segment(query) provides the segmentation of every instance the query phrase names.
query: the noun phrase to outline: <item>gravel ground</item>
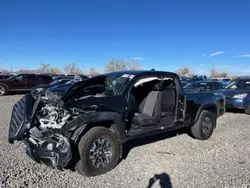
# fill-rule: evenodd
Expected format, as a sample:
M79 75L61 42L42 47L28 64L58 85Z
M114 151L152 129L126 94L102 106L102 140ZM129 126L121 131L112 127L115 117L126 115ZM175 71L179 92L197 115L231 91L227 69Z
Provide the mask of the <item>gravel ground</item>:
M68 171L60 171L52 169L43 165L37 164L27 157L19 143L12 145L7 142L8 127L13 104L22 96L20 95L0 97L0 187L48 187L52 188L61 187L96 187L129 188L127 187L137 188L150 187L155 177L156 181L151 187L167 187L182 188L197 187L201 188L220 187L250 188L250 139L249 135L250 131L250 116L238 113L227 113L223 117L219 118L217 128L211 138L207 141L199 141L191 138L185 134L132 148L128 154L127 158L120 163L116 168L107 174L91 178L82 177L75 172Z

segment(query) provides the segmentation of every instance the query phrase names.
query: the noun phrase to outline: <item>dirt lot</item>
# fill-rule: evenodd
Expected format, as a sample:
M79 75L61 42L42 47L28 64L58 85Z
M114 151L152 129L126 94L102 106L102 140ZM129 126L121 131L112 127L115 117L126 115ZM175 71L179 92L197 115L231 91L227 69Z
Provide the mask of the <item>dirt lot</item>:
M199 141L191 138L185 134L161 140L162 136L157 137L158 141L146 144L145 140L137 141L137 147L133 147L129 152L126 159L121 162L114 170L104 175L92 178L83 177L74 172L67 170L62 172L57 170L51 169L43 165L37 164L27 157L19 144L10 145L7 141L8 127L12 106L22 95L10 96L0 97L0 187L48 187L52 188L59 187L100 187L125 188L130 187L134 188L151 187L172 187L176 188L203 187L233 187L241 188L250 187L250 116L239 113L227 113L223 117L219 118L217 127L211 139L207 141Z

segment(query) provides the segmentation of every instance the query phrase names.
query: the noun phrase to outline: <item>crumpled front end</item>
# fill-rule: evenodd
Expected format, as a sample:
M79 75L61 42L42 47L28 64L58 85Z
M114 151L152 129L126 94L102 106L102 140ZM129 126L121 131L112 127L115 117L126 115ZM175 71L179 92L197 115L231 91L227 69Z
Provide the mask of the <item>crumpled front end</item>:
M12 143L15 141L23 141L26 152L34 161L58 168L65 168L72 158L72 149L80 133L77 132L79 127L84 128L87 122L96 120L96 111L102 109L105 101L110 104L110 100L105 100L101 99L107 95L102 94L87 95L79 96L79 98L65 102L62 95L56 92L45 91L40 93L32 92L26 95L14 105L11 117L9 132L9 142Z
M67 138L61 135L55 135L48 137L43 137L39 138L40 133L41 134L40 130L37 130L34 126L33 130L31 129L32 133L29 138L24 139L23 141L24 145L23 146L26 151L26 154L35 161L39 163L42 163L46 165L60 169L64 168L69 162L71 160L72 156L71 151L70 140Z
M39 163L42 163L52 167L59 168L59 169L63 168L68 164L72 157L71 150L71 144L70 139L65 136L58 131L56 125L52 123L53 119L48 119L49 123L45 121L47 120L37 116L38 114L44 112L46 108L50 108L43 104L41 108L41 98L37 97L35 100L31 94L26 94L23 98L16 103L13 107L10 124L9 131L8 139L10 143L14 143L14 141L22 141L22 142L27 154L34 160ZM53 118L58 115L54 113ZM63 126L63 123L60 124Z

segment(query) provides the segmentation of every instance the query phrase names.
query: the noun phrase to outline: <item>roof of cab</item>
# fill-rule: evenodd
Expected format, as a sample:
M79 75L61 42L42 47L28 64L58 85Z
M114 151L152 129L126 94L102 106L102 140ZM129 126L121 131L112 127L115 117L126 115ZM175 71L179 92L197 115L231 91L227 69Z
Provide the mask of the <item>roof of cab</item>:
M131 74L138 75L142 74L143 75L155 73L162 74L170 74L174 76L179 76L175 73L173 72L161 71L160 71L153 69L149 70L130 70L118 71L107 73L104 74L120 73L123 74L121 73L126 74Z

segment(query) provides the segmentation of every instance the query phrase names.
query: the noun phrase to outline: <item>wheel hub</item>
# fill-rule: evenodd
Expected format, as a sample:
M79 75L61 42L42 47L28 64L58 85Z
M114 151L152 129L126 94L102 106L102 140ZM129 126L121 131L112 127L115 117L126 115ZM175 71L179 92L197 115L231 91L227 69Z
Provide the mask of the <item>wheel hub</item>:
M0 94L4 94L5 90L3 87L0 87Z
M97 139L97 140L93 142L92 146L89 153L89 157L93 165L93 166L97 168L106 166L110 163L113 153L112 154L112 149L111 145L109 141L103 138L99 139Z
M207 135L209 135L212 129L212 118L208 116L206 116L203 121L203 129L202 129L204 134Z

